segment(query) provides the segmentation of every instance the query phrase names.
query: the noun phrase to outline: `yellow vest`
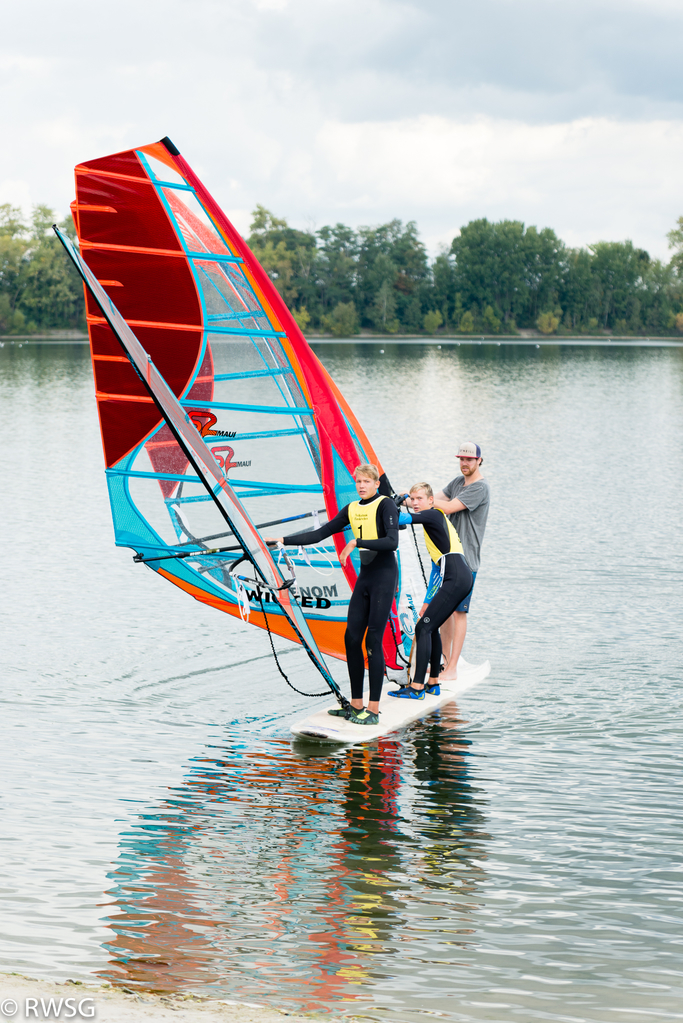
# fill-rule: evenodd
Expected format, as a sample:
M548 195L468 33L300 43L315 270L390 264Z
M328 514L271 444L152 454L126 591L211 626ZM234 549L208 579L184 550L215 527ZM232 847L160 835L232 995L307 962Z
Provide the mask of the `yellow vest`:
M432 541L428 534L426 529L424 529L424 536L425 544L432 560L436 565L445 554L454 553L464 554L463 548L457 532L444 512L442 511L449 537L450 545L449 550L445 551L440 551ZM434 509L440 511L442 509Z
M380 502L387 499L385 495L378 495L374 500L365 505L361 505L359 501L351 502L348 507L348 513L349 521L354 537L361 540L378 539L377 524L377 510Z

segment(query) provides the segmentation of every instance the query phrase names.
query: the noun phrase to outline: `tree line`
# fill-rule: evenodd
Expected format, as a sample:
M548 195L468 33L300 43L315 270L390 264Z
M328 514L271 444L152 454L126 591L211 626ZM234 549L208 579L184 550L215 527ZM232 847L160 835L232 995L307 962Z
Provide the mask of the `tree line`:
M525 227L521 221L477 219L464 226L449 248L430 262L415 223L395 220L379 226L353 229L341 224L306 232L295 229L260 205L255 212L248 241L304 330L318 330L345 337L365 328L382 333L455 333L514 334L521 328L535 328L546 334L571 334L607 331L616 334L662 334L683 331L683 216L668 236L674 255L668 263L653 258L630 242L598 242L585 248L568 248L550 228Z
M519 329L535 328L546 334L610 333L658 335L683 331L683 216L667 237L674 254L668 263L654 258L629 242L597 242L585 248L568 248L550 228L526 227L521 221L476 219L463 227L451 245L430 262L415 223L396 219L379 226L354 229L342 224L306 231L297 230L259 204L254 212L248 242L304 331L351 337L362 329L384 334L515 334ZM37 205L28 221L14 205L0 205L0 333L28 333L43 329L85 327L82 283L51 229L56 214L47 206ZM59 226L75 236L70 217Z

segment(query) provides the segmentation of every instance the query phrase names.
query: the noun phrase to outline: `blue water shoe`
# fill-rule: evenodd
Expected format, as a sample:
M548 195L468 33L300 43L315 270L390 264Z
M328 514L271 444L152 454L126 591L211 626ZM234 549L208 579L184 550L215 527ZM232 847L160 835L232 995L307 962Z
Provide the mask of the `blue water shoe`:
M411 685L400 686L398 690L388 692L389 696L405 699L420 700L424 700L425 696L424 690L415 690Z

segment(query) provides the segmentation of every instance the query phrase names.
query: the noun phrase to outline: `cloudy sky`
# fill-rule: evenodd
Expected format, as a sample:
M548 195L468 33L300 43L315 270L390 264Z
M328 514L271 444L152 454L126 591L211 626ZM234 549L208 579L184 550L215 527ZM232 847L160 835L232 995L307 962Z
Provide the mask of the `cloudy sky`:
M47 202L64 214L73 195L72 168L76 162L170 136L241 230L247 231L250 211L258 201L301 228L329 223L374 224L396 217L415 221L433 253L473 217L512 218L555 229L570 245L629 238L655 255L667 258L666 233L683 213L683 0L218 0L26 0L4 5L0 41L0 202Z

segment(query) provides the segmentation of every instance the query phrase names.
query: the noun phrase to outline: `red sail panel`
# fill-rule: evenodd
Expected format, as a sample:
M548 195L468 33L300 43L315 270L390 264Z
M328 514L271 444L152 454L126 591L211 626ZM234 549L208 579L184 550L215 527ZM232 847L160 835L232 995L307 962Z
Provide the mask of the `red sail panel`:
M76 201L72 206L79 237L82 255L126 319L135 326L136 334L177 396L182 395L196 370L202 343L202 322L201 307L193 277L185 259L183 249L154 188L134 151L130 151L83 163L76 168ZM87 313L106 466L112 467L157 427L161 418L129 363L114 360L123 356L120 346L91 297L86 295Z

